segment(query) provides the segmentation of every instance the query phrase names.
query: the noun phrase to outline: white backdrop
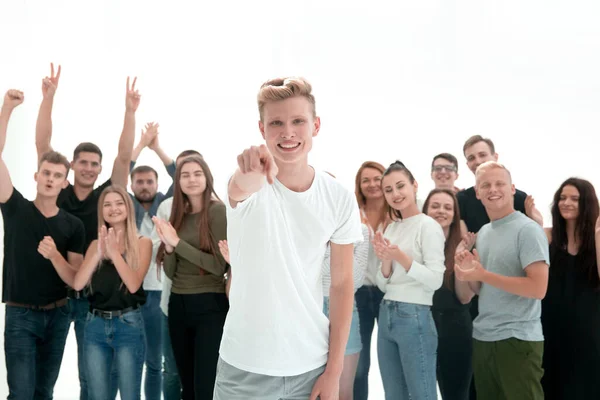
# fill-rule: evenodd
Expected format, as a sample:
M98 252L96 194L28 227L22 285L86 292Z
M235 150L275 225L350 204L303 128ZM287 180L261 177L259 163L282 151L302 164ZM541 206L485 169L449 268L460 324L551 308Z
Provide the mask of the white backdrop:
M503 1L451 0L408 2L360 1L278 1L184 2L113 1L97 2L0 1L0 92L14 87L25 91L25 103L13 113L4 155L16 187L31 199L36 194L32 177L36 167L34 141L35 122L41 97L41 79L49 73L50 60L64 67L54 106L54 148L71 157L74 146L83 140L97 143L106 155L101 181L109 176L122 125L126 76L137 76L142 100L137 114L138 130L148 121L159 121L161 144L173 157L184 148L201 150L212 169L221 196L226 178L235 168L235 156L247 145L262 143L257 126L256 92L264 80L279 75L302 75L312 81L323 126L310 158L313 165L332 172L351 190L355 171L363 161L373 159L386 165L399 158L411 168L421 186L420 198L433 186L429 176L430 158L440 152L452 152L461 161L458 186L469 187L474 181L462 158L462 142L475 133L493 138L502 162L512 170L516 186L532 194L549 223L548 207L553 193L563 179L575 174L599 184L595 149L591 144L600 126L600 3L596 1L562 0ZM76 365L74 338L71 334L55 395L56 399L75 399ZM161 189L166 190L169 181L157 158L146 149L138 161L158 167ZM0 397L7 394L4 364L0 368ZM373 393L376 399L384 397L378 384Z

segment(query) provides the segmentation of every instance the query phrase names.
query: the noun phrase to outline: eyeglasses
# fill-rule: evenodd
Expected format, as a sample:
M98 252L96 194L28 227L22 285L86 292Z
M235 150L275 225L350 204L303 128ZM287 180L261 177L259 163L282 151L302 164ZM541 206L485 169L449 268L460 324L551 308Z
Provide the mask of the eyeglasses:
M455 172L457 171L457 167L453 165L437 165L432 167L432 171L437 172L441 172L445 169L448 172Z

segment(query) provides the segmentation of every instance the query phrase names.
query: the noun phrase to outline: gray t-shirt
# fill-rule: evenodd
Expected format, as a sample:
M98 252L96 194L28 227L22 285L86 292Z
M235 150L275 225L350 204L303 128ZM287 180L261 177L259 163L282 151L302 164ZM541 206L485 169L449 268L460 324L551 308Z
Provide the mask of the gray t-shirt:
M535 222L520 212L516 211L505 217L489 223L483 226L477 236L476 247L481 259L481 263L486 270L503 276L520 277L526 277L525 268L534 262L543 261L549 265L549 245L543 229ZM518 296L489 285L482 283L479 298L479 314L473 323L473 337L478 340L487 342L504 340L510 338L515 338L526 341L544 341L541 322L541 300Z

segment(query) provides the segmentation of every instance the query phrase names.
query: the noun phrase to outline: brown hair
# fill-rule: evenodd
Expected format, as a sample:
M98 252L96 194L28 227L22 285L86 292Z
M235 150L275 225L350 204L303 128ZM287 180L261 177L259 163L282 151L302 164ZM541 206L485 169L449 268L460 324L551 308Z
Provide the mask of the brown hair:
M423 207L423 213L428 215L428 210L430 203L430 199L436 194L443 193L449 195L453 201L453 209L454 215L451 224L450 224L448 237L446 238L444 251L445 255L445 264L446 268L444 274L444 283L449 290L454 291L454 269L456 248L462 240L460 211L458 206L458 202L454 192L448 189L441 189L437 188L432 190L425 201Z
M484 142L489 146L491 154L494 155L495 153L495 147L493 142L491 139L482 137L481 135L474 135L469 138L464 144L463 149L463 154L465 154L467 149L472 146L480 142Z
M212 205L222 203L214 189L214 182L212 174L208 165L204 159L196 155L192 155L183 159L177 167L174 182L173 199L171 213L169 221L175 230L179 232L182 226L186 214L191 213L191 205L187 195L181 190L181 171L183 166L189 163L196 163L202 168L206 181L206 187L202 195L202 209L198 220L200 250L216 255L220 255L220 251L212 234L210 229L209 218L209 210ZM165 246L162 242L157 252L156 260L159 267L164 259L165 253ZM204 275L205 271L200 268L200 274Z
M315 99L312 93L312 87L308 81L301 77L287 77L272 79L262 84L257 97L260 119L262 122L264 115L264 108L267 102L279 101L294 97L301 96L306 98L311 104L313 113L313 117L316 117L316 112Z
M366 205L366 196L362 193L361 186L362 173L364 169L369 168L374 169L378 171L383 175L385 171L385 167L381 164L377 162L373 161L365 161L359 168L356 175L355 180L355 195L359 206L362 210ZM384 200L383 206L381 210L379 219L376 225L384 224L386 220L387 208L386 202ZM364 223L368 225L368 221L363 221Z
M158 179L158 175L156 170L149 166L143 165L135 168L131 171L130 176L132 181L134 180L134 176L138 173L142 173L153 172L156 178L157 181Z
M66 157L60 153L55 151L50 151L43 154L40 159L38 165L38 171L41 166L43 162L47 162L51 164L62 165L66 168L65 178L67 177L70 169L70 164Z
M433 157L431 165L432 170L434 166L434 163L436 160L441 158L446 160L453 164L456 168L457 172L458 170L458 162L457 158L453 155L449 153L441 153Z
M99 147L96 145L92 143L88 142L83 142L78 145L75 149L73 155L73 161L77 160L78 157L81 152L86 152L98 154L101 162L103 156L101 151Z

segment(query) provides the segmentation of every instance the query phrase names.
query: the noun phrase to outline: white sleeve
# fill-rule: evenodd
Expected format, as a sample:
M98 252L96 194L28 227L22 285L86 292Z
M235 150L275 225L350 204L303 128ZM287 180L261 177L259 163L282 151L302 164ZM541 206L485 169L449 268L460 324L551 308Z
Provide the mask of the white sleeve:
M361 220L360 213L355 196L347 190L343 189L340 193L339 207L337 208L338 218L338 225L331 238L331 242L342 245L349 244L355 244L363 241L363 236L361 232Z
M423 256L423 264L413 260L407 275L431 289L435 291L441 287L445 270L445 256L444 252L445 242L445 238L441 226L435 221L429 218L424 220L421 226L420 238L421 252Z

